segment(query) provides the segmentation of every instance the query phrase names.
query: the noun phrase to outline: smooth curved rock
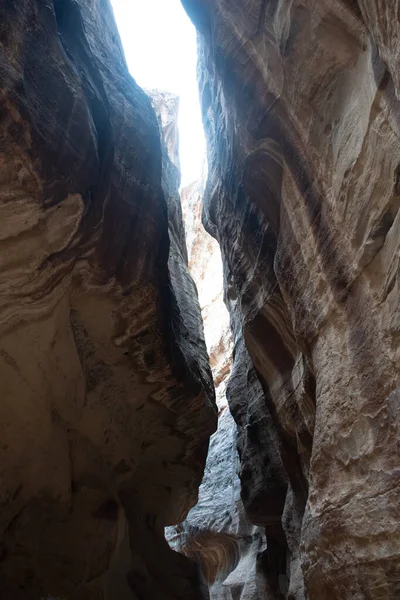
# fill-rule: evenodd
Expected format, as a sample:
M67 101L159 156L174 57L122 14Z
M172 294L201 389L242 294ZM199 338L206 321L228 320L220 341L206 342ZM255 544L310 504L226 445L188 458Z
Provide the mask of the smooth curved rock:
M194 285L188 273L182 223L176 204L178 177L169 182L177 188L166 193L161 184L172 167L162 156L158 123L148 97L129 76L108 0L5 0L0 7L0 351L1 402L0 407L0 533L0 596L8 600L40 599L49 595L66 599L189 599L202 597L195 565L170 550L163 536L163 526L181 521L195 501L204 466L209 436L215 426L214 392Z
M208 141L209 174L205 197L204 225L219 242L223 256L226 295L234 333L234 364L228 392L232 412L238 424L243 501L254 523L265 524L268 540L265 568L270 585L265 597L318 600L361 599L395 600L400 595L399 394L399 164L400 139L398 2L278 0L182 0L199 31L201 100Z

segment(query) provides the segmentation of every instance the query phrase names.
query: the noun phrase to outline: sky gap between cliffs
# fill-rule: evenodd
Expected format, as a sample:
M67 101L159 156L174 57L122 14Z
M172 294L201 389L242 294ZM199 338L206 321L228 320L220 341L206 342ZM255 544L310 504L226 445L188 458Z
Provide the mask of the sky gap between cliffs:
M183 8L180 0L115 0L111 0L130 72L140 86L146 89L156 89L165 90L178 95L180 99L179 124L181 172L183 186L201 178L205 146L196 76L197 60L197 46L195 29Z

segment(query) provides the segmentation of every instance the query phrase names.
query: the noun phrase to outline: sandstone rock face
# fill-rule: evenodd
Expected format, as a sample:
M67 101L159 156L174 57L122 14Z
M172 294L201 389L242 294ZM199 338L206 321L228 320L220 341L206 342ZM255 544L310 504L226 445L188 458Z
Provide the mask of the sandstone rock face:
M35 600L49 596L75 600L110 599L189 599L202 597L195 564L171 551L163 536L164 525L180 522L196 500L205 462L209 436L215 426L214 392L195 287L189 277L178 193L179 173L161 145L157 119L148 97L128 74L109 0L6 0L0 4L0 370L1 392L0 415L0 596L6 600Z
M234 362L227 393L233 415L239 428L242 498L252 522L265 526L268 547L261 560L267 579L264 597L319 600L397 599L400 595L399 348L399 258L400 218L399 155L400 146L399 29L398 2L327 0L182 0L199 31L201 99L208 140L209 173L205 197L204 221L208 230L220 243L224 266L225 292L234 335Z
M229 315L223 300L223 268L220 249L215 239L206 232L201 222L201 213L203 204L205 173L203 180L189 185L181 191L181 200L185 230L189 269L197 287L204 326L205 339L210 359L210 363L216 388L217 402L218 406L221 410L226 407L226 381L232 366L232 340Z

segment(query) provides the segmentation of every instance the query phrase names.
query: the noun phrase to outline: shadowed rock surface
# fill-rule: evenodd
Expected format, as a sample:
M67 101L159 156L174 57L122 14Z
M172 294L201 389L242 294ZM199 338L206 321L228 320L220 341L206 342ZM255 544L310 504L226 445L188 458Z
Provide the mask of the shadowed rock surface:
M0 597L5 600L37 600L48 596L78 600L117 599L190 599L203 597L195 564L171 551L163 536L164 525L181 522L196 499L206 457L209 436L215 427L214 392L195 287L189 276L178 192L179 174L161 147L157 119L149 99L129 75L108 0L4 0L0 5L0 368L1 393L0 414Z
M253 523L265 526L268 547L261 560L267 583L264 597L319 600L394 600L400 597L399 346L399 259L400 217L399 158L400 154L399 3L390 1L210 0L182 0L199 33L200 63L199 72L203 117L208 139L209 170L203 217L206 228L220 243L224 265L225 293L233 330L234 360L227 391L230 407L239 429L240 474L243 503Z

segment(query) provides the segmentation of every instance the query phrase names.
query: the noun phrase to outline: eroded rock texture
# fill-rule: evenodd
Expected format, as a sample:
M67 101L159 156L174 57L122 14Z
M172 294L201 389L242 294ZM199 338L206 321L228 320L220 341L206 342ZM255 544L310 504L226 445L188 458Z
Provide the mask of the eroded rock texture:
M237 448L237 428L228 408L226 397L226 383L232 367L232 340L228 313L223 301L223 276L221 255L218 244L203 228L201 222L201 212L205 184L197 182L182 190L181 195L190 270L197 286L204 323L204 331L216 388L217 403L219 411L218 430L211 438L205 473L199 492L199 501L189 513L185 521L176 527L167 528L167 537L171 547L196 561L200 566L205 581L209 588L210 600L231 600L238 598L249 600L257 600L264 597L262 593L263 579L257 558L266 548L264 529L252 524L245 512L240 496L239 463Z
M201 214L203 203L205 175L202 180L188 186L181 191L181 199L188 256L189 269L197 288L204 326L205 339L210 359L210 363L215 384L218 406L223 409L226 405L226 381L232 366L232 339L229 315L223 300L223 268L219 246L215 239L206 232L201 222Z
M177 188L180 176L160 144L160 130L149 99L128 74L110 5L107 0L4 0L0 5L0 370L1 392L0 415L0 596L6 600L35 600L49 596L70 599L189 599L202 597L195 564L171 551L163 536L164 525L180 522L195 501L204 466L209 436L215 426L214 392L194 285L189 276Z
M399 392L399 163L400 150L399 59L399 5L397 1L281 0L182 0L199 31L201 98L208 139L209 174L205 198L204 222L209 232L219 241L223 255L226 298L231 317L234 339L234 364L227 392L232 412L239 427L242 499L253 522L265 526L269 546L261 559L268 581L264 597L319 600L397 599L400 595Z

